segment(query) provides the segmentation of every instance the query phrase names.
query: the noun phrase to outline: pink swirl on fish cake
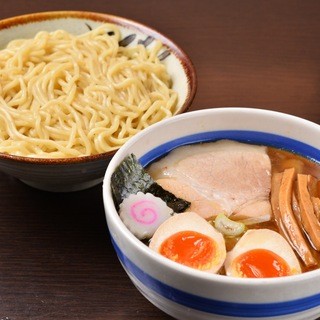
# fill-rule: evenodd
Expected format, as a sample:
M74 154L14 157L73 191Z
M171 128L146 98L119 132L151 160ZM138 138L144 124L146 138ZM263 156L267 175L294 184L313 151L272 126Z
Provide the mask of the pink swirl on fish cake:
M142 224L150 225L154 223L158 218L158 214L152 201L144 200L142 200L135 203L131 206L131 210L130 212L133 219L138 222Z

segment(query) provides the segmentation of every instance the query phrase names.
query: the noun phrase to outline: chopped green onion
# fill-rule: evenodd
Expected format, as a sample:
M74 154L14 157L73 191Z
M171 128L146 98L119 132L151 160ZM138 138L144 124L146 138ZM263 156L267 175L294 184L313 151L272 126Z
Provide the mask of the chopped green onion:
M225 214L221 213L216 218L214 222L214 225L216 229L224 235L229 237L233 236L237 236L243 233L245 229L245 224L243 223L234 221L228 218Z

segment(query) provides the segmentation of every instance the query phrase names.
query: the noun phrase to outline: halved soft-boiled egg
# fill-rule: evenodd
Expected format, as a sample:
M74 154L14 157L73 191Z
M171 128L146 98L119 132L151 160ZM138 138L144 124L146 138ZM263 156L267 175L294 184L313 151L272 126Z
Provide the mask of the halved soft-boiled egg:
M159 253L165 257L181 264L197 269L213 273L217 273L224 263L226 256L226 248L223 236L211 224L194 212L185 212L173 216L168 219L157 229L150 242L149 247L153 250Z
M228 252L225 262L225 269L228 276L252 278L265 278L287 276L301 273L301 269L300 264L293 250L285 238L275 231L267 229L253 229L247 231L241 238L230 252Z

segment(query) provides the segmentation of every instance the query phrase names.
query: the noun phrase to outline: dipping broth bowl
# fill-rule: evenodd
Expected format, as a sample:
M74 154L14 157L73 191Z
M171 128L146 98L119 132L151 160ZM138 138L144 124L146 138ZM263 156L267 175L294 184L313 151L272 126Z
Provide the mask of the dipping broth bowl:
M175 43L164 35L145 25L128 19L102 13L75 11L53 11L25 15L10 18L0 21L0 49L3 49L11 40L34 37L39 31L46 31L50 32L61 29L77 35L88 32L104 23L112 23L118 26L122 35L121 46L130 46L142 43L146 46L152 46L155 39L161 41L164 46L163 50L159 53L161 61L165 64L172 79L172 87L178 94L178 104L175 114L183 113L189 108L196 92L197 81L194 67L191 61L184 51ZM73 158L63 158L55 159L23 157L0 153L0 170L19 179L29 185L39 189L55 192L65 192L81 190L94 186L101 182L109 162L116 151L112 151L96 155Z
M223 275L211 274L190 268L172 261L151 250L128 230L121 220L113 202L110 184L112 174L120 163L127 155L134 153L144 167L177 147L192 143L229 139L290 150L320 162L320 126L309 121L290 115L277 112L250 108L215 108L186 113L153 125L135 136L123 146L119 150L110 162L103 181L103 196L106 218L113 246L124 269L138 290L151 302L160 309L175 318L183 320L260 319L273 319L308 320L316 319L320 314L320 269L292 276L258 279L228 277Z

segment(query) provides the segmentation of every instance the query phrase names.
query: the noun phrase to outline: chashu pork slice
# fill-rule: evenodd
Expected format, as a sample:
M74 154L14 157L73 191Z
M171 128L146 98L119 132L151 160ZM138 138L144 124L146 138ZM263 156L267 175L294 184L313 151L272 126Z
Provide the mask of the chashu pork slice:
M222 212L236 220L242 220L248 223L255 223L269 220L271 216L271 207L269 199L271 184L271 164L266 147L241 143L228 140L222 140L215 142L191 145L178 148L174 150L168 155L152 165L149 171L152 177L165 189L182 198L191 202L191 210L208 219L213 217Z

